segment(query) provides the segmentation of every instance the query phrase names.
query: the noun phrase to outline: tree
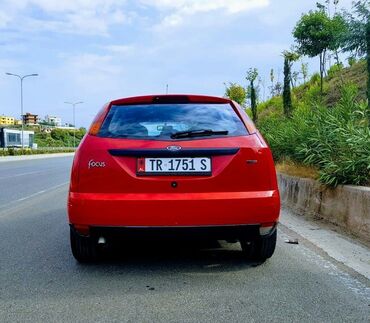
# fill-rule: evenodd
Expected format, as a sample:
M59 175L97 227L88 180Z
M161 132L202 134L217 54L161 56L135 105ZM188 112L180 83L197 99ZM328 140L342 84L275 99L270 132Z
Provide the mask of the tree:
M318 8L327 12L330 17L331 13L331 4L332 0L325 0L325 5L322 4L318 2L316 4L317 8ZM333 0L334 9L334 13L336 14L338 5L339 4L339 0Z
M270 77L271 87L270 85L271 95L273 98L274 94L274 85L275 75L273 67L270 71Z
M365 56L367 60L367 72L368 76L367 87L368 109L368 118L370 123L370 0L363 0L361 1L357 1L354 5L354 9L355 15L348 13L346 15L348 27L348 32L345 41L344 51L351 52L355 56L361 57Z
M258 81L258 89L259 91L260 87L262 87L262 91L261 96L262 94L262 100L265 101L266 97L265 98L266 92L266 84L265 79L259 78ZM259 92L258 90L257 92Z
M281 82L277 82L274 86L273 90L274 96L278 96L282 95L283 88L283 84L282 86Z
M290 86L291 80L291 76L289 59L285 56L284 57L284 78L283 99L283 106L284 114L287 118L291 116L292 107L291 90Z
M245 88L240 85L236 83L231 83L230 81L229 85L226 85L225 83L226 88L225 92L225 96L241 105L242 106L244 106L246 101L247 95Z
M297 24L293 32L293 36L298 44L298 49L301 54L311 57L319 56L320 60L321 93L323 89L324 59L331 40L330 19L326 13L321 7L318 11L311 11L307 14L303 15Z
M275 78L274 70L273 67L270 71L270 80L272 84L272 86L273 86Z
M291 80L292 88L294 89L297 85L297 83L299 79L299 73L298 71L294 71L291 75Z
M306 83L308 76L308 63L303 63L302 61L301 68L301 72L303 79L304 83Z
M332 40L329 46L329 49L333 51L336 62L337 65L341 65L341 63L339 57L339 48L343 47L346 38L348 33L348 27L344 17L338 14L337 14L331 19L332 39Z
M257 97L255 85L254 83L258 76L258 70L255 68L250 68L247 73L246 79L250 82L250 86L249 84L250 90L250 94L251 106L253 121L256 122L257 122L258 117L257 114Z
M320 62L320 78L321 92L323 92L323 79L325 71L326 58L326 54L328 50L336 51L339 47L346 29L344 19L337 15L332 18L330 18L326 11L321 8L316 11L311 11L301 17L294 30L293 35L298 45L298 50L300 54L312 57L319 56Z
M291 70L293 63L299 59L299 54L293 51L285 51L283 52L284 62L284 76L283 97L283 105L284 113L286 117L290 117L292 112L291 88L292 78L292 74Z
M337 9L339 2L339 0L334 0L334 2L333 0L334 4L335 10L334 8L336 14L337 11Z

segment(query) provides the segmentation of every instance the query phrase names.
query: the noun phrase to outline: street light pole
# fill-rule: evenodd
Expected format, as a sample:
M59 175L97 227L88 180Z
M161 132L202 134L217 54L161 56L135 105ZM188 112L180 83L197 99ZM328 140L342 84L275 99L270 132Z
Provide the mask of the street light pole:
M20 94L21 112L21 140L22 150L24 147L24 128L23 111L23 80L28 77L35 77L39 75L37 74L32 74L21 76L16 74L10 73L6 73L6 75L16 77L20 79L20 89L21 93Z
M76 131L75 114L75 109L76 105L84 103L85 102L80 101L78 102L63 102L66 104L72 105L73 109L73 123L74 127L73 136L74 134L73 139L73 145L74 149L76 147L75 140L76 140L75 135Z

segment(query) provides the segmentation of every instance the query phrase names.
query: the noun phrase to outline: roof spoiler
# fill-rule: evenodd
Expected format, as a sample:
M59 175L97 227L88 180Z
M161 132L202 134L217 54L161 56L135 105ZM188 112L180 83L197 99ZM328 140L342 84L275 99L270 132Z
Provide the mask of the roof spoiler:
M124 105L145 104L182 104L195 103L224 104L231 103L231 100L225 98L209 96L195 95L152 95L148 96L143 96L133 97L115 100L110 103L113 105Z

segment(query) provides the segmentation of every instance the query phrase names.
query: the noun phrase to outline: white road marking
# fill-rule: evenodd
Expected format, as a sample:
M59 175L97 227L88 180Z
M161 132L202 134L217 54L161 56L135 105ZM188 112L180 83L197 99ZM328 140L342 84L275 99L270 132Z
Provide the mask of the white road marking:
M51 187L46 190L42 190L38 192L22 198L15 201L13 202L17 202L26 200L36 196L44 193L48 191L56 189L65 185L69 183L69 181L55 186L53 186Z
M18 199L7 204L2 206L0 209L3 209L14 204L18 202L22 202L26 200L28 200L36 196L41 195L52 190L54 190L65 185L69 184L69 181L61 184L56 185L48 188L46 190L42 190L38 192L32 194L22 198Z
M14 175L11 175L0 177L0 180L3 179L18 177L23 176L37 174L45 172L43 171L36 171L32 172L28 172Z
M41 194L46 192L47 191L44 190L40 191L36 193L30 195L26 197L18 199L19 200L13 201L16 202L23 201L33 197Z

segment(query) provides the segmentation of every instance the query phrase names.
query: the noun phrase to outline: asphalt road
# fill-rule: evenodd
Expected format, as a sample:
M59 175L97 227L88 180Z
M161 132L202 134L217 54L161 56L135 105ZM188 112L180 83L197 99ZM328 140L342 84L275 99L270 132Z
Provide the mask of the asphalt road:
M59 187L65 185L69 182L69 178L71 163L73 157L64 157L62 158L51 158L32 160L27 160L12 162L4 162L0 163L0 211L34 196Z
M125 322L291 322L370 322L370 283L347 273L307 244L291 245L283 241L290 236L288 230L280 230L277 250L273 258L261 265L244 261L238 244L214 244L209 246L176 248L172 245L160 249L148 246L144 248L135 245L125 246L103 262L90 265L79 265L70 254L66 209L66 199L71 157L49 159L0 163L0 322L66 322L75 321L90 322L94 321Z

